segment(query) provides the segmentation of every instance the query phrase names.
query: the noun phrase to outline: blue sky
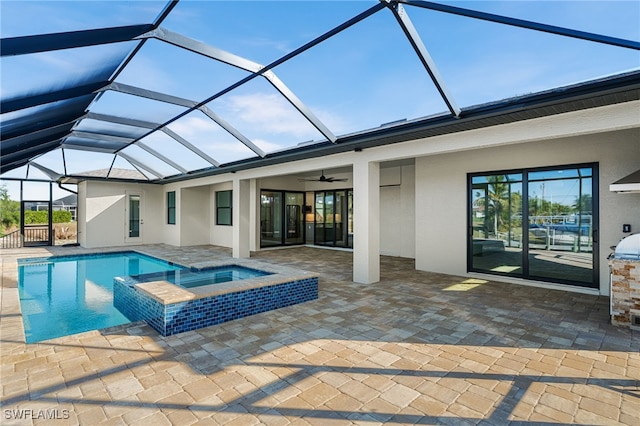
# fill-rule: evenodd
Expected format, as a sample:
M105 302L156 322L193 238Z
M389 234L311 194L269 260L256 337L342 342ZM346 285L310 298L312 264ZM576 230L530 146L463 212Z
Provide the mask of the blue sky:
M335 135L343 135L401 119L413 119L447 111L445 106L390 11L383 10L273 70L276 74ZM406 6L408 13L459 106L465 107L556 87L640 67L640 52L557 36ZM182 1L164 22L161 27L265 65L372 6L377 1ZM153 22L166 2L144 1L68 1L4 1L0 2L0 35L6 37ZM155 40L150 40L116 81L199 101L207 98L245 76L246 72L185 51ZM268 152L324 138L262 77L223 96L207 105L261 148ZM443 3L637 41L640 37L640 1L460 1ZM117 62L135 43L112 45L2 59L0 92L3 99L82 81L103 66L106 57ZM175 122L169 127L223 163L248 157L254 154L197 111ZM164 122L180 109L109 91L92 107L94 111ZM208 165L178 144L167 144L165 135L151 135L146 141L165 155L182 159L189 170ZM73 172L109 167L113 156L66 150L76 160ZM129 153L169 175L176 171L134 146ZM62 162L59 149L38 159L41 165L60 171ZM96 123L84 122L85 130L92 131ZM115 166L132 168L120 159Z

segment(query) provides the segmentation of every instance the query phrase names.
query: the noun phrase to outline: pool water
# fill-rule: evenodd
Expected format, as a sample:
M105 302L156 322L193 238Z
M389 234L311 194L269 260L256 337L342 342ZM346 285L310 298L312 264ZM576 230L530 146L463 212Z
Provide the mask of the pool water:
M114 277L183 269L185 268L148 256L133 252L119 252L117 253L54 257L18 260L18 287L27 344L58 337L129 323L129 319L113 306L113 281Z
M133 276L132 278L139 282L162 281L167 281L185 288L192 288L207 285L240 280L268 275L272 273L236 265L225 266L212 268L206 268L195 271L189 270L179 270Z

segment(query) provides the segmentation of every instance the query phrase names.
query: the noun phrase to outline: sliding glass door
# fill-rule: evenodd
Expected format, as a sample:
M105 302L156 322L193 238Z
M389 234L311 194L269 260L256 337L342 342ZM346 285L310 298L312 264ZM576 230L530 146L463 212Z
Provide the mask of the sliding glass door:
M522 173L507 174L479 176L472 177L471 188L471 205L472 239L471 243L472 259L472 269L512 274L523 274L522 245Z
M353 248L353 190L340 190L338 191L319 191L315 193L315 238L314 243L318 245Z
M529 169L516 171L475 174L469 176L469 239L468 262L470 271L483 272L589 287L598 287L597 236L597 164Z
M299 244L304 244L304 216L303 212L304 200L304 193L279 191L263 190L261 194L260 217L260 247L268 247Z
M260 224L260 247L278 246L282 244L282 200L282 193L278 191L261 191Z
M529 173L528 192L528 210L530 236L528 244L529 275L551 280L570 280L591 284L594 266L593 247L594 243L593 210L593 189L592 168L587 168L541 171Z

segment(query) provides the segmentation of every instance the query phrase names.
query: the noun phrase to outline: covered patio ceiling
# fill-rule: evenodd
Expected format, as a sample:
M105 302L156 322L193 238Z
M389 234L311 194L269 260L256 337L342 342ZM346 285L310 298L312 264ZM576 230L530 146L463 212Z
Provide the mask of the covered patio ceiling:
M535 7L504 7L505 2L477 4L479 10L416 0L352 2L70 2L2 2L2 65L0 178L43 178L66 181L89 178L120 179L161 183L372 146L542 116L570 110L637 99L640 82L640 36L636 20L640 7L636 2L606 3L605 22L616 15L617 36L529 19L543 14ZM564 10L559 21L590 27ZM491 13L511 9L527 18ZM40 15L36 25L26 21L30 13Z

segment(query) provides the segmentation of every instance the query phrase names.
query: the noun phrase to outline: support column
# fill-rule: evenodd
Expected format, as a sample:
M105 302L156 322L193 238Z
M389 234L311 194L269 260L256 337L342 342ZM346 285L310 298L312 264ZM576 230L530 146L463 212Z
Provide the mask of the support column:
M353 220L354 234L353 269L353 282L368 284L378 282L380 278L380 224L379 220L380 202L380 174L379 163L360 161L353 164L353 205L354 215Z
M260 222L260 202L258 186L256 179L249 179L250 205L250 214L249 231L250 251L257 251L259 248L259 238L258 240L259 230L258 225Z
M233 209L232 213L233 231L233 258L246 258L250 257L250 202L250 184L248 180L233 179L233 184L232 203Z

